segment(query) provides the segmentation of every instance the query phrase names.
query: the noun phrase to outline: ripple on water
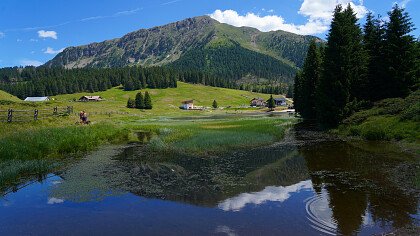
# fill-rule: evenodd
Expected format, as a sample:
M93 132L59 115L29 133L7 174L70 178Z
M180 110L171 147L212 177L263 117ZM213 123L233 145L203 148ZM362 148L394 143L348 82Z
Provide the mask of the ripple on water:
M305 200L306 204L306 208L307 218L310 222L310 226L316 230L322 233L330 235L337 235L337 229L338 225L332 215L332 211L329 205L329 198L327 193L323 190L320 194L315 194L314 196L310 197Z

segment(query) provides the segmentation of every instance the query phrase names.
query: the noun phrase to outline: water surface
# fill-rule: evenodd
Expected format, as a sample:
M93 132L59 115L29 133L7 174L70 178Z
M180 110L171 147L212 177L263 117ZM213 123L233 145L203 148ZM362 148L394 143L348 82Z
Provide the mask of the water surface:
M47 175L43 180L27 184L16 191L6 194L0 201L0 235L66 235L70 234L131 235L335 235L368 235L395 232L415 234L418 230L420 216L418 193L405 189L395 173L404 170L406 161L414 157L391 149L384 143L350 143L296 129L288 134L283 142L267 147L239 151L218 157L200 157L170 153L164 155L150 154L142 144L104 147L60 172ZM143 140L151 139L147 134L141 134Z

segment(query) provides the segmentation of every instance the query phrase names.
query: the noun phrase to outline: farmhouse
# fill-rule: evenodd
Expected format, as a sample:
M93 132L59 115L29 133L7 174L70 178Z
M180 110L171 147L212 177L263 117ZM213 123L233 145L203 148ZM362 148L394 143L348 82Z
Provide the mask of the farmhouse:
M283 97L281 98L274 98L275 105L278 106L287 106L286 100L287 99Z
M266 101L262 98L255 98L251 100L251 106L256 107L262 107L266 106Z
M85 102L98 101L102 101L103 99L99 96L84 96L80 98L79 101L81 102Z
M28 97L23 101L32 102L43 102L50 101L50 98L48 97Z
M183 101L181 107L179 108L186 110L190 110L194 109L194 100L185 100L187 101Z

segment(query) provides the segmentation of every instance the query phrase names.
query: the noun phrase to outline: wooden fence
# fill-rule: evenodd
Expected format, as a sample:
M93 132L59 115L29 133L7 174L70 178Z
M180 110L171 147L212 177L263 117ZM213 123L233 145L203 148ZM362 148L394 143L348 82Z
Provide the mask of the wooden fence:
M56 116L69 115L73 113L73 107L69 106L65 107L55 107L51 109L44 109L22 110L12 109L4 110L0 110L0 122L12 123L15 122L27 122L36 121Z

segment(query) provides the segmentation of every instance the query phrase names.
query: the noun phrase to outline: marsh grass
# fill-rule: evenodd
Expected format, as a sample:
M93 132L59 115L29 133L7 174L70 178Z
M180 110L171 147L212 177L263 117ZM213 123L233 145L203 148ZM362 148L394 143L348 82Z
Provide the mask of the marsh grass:
M181 152L198 155L217 154L223 152L234 151L239 149L256 147L265 145L269 145L276 141L280 140L283 136L285 131L291 124L290 120L262 117L257 118L233 118L222 120L204 120L193 122L169 122L161 124L160 127L154 124L142 126L143 128L158 133L158 136L154 137L149 144L149 148L153 151L170 152Z

